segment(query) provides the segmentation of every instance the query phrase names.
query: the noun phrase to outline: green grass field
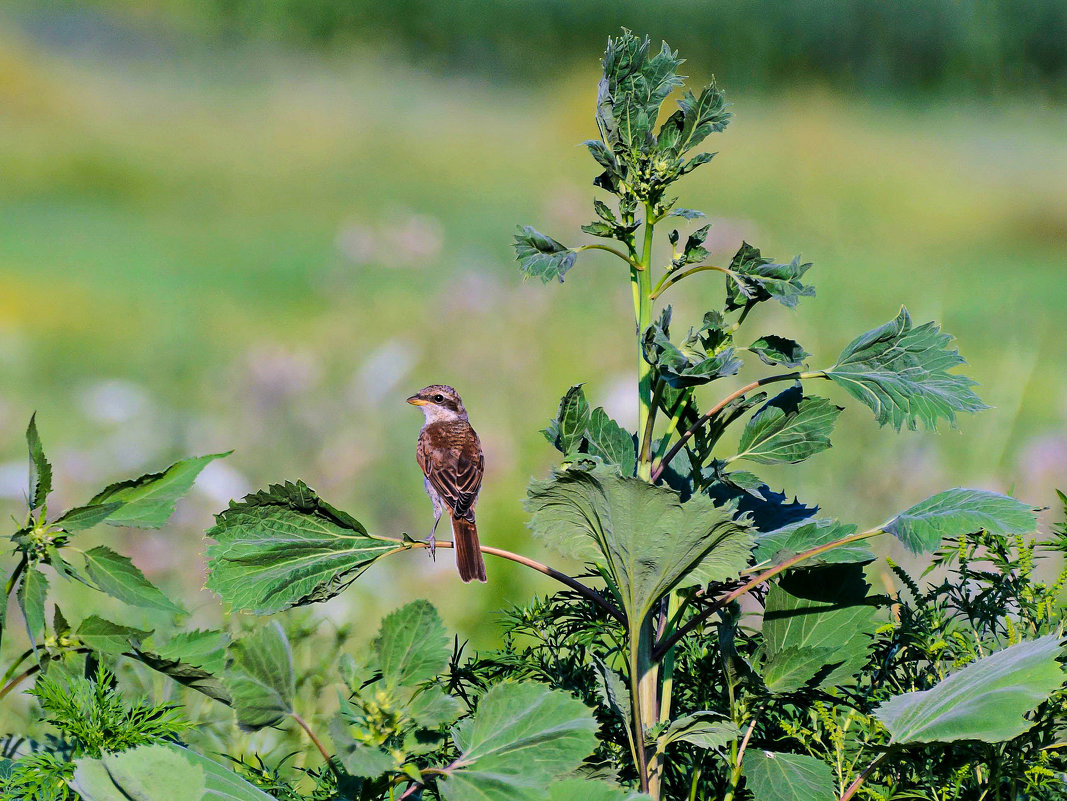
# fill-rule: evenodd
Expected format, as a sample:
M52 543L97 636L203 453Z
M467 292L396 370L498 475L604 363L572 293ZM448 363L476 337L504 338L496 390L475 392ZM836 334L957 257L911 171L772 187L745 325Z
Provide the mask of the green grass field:
M566 242L591 215L593 163L578 143L591 136L597 64L559 84L519 90L419 73L380 57L330 58L256 51L207 60L68 57L7 32L0 45L0 485L17 513L24 424L34 408L60 475L58 497L73 504L112 479L162 466L179 454L236 449L161 533L131 535L125 544L148 573L195 593L202 577L189 568L203 532L229 495L298 476L376 531L424 536L432 517L412 451L421 418L402 399L423 384L447 381L461 390L486 447L489 474L479 511L484 542L544 554L524 529L520 500L527 478L547 472L555 456L537 430L569 384L585 382L590 397L626 421L635 414L622 388L635 371L628 281L611 259L585 254L564 287L522 284L508 245L516 223L530 223ZM893 317L903 302L918 320L937 319L956 337L990 410L941 435L879 431L866 410L849 401L829 452L798 468L765 472L771 483L860 525L875 524L937 489L965 484L1006 489L1044 506L1067 481L1067 115L1063 108L966 102L888 105L816 92L783 96L731 96L736 120L713 144L721 154L689 180L680 204L707 211L720 254L748 239L772 256L811 259L818 296L794 314L776 309L745 324L753 338L771 330L794 334L822 367L854 336ZM506 565L491 562L489 587L459 590L446 553L434 569L420 553L376 569L326 609L356 611L368 620L412 595L431 598L476 645L492 642L493 632L472 630L482 611L546 588ZM718 279L672 295L677 319L695 319L723 289ZM204 592L195 616L210 620L218 605Z

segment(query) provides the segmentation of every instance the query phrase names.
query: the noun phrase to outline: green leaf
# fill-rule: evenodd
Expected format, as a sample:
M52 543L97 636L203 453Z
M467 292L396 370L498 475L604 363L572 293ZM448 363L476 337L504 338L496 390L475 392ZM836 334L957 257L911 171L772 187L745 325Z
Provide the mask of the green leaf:
M176 501L189 489L202 469L213 460L227 456L228 452L183 459L160 473L147 474L137 478L110 485L91 499L90 505L118 502L123 504L106 519L109 525L148 528L159 528L168 520L174 510Z
M1013 498L990 491L956 488L933 495L898 515L883 526L882 530L895 536L914 553L930 552L938 548L944 538L960 536L984 530L996 535L1023 533L1033 531L1037 522L1035 508Z
M458 699L446 693L439 687L431 686L417 693L407 705L407 711L418 725L427 728L436 728L453 722L461 715L461 705Z
M799 256L787 264L779 264L761 255L760 250L744 242L733 258L729 269L732 273L727 279L727 310L741 308L750 303L757 303L772 299L776 300L787 308L795 308L800 298L814 296L814 288L803 284L801 280L810 267L811 263L801 263Z
M45 624L45 606L48 590L48 581L45 575L34 566L27 566L23 574L17 594L17 601L24 618L27 631L31 643L36 648L36 639L39 633L43 631Z
M120 500L111 503L97 504L91 504L70 509L54 522L66 532L71 533L90 528L102 522L124 504Z
M603 466L592 471L570 470L555 475L548 481L531 481L525 506L532 515L529 525L534 534L565 555L604 566L611 578L618 598L630 620L641 620L664 593L683 583L704 583L734 578L747 563L753 540L748 528L734 521L730 510L716 507L707 496L695 496L683 504L676 492L627 476L622 476Z
M263 614L272 614L287 608L328 600L342 591L380 557L404 547L395 542L372 538L358 521L321 500L309 487L299 481L295 484L273 485L267 490L249 495L216 516L216 525L206 533L217 542L207 549L210 573L206 587L219 595L236 609Z
M229 693L215 674L222 671L225 662L226 648L229 642L229 634L214 630L198 630L178 634L153 652L134 648L133 654L147 666L169 677L179 683L229 705L232 701Z
M686 715L671 722L663 731L657 741L657 748L662 752L670 743L680 741L691 743L703 749L716 751L722 748L728 743L741 738L741 731L736 725L718 713L710 711L701 711Z
M757 801L834 801L833 779L830 767L820 760L810 756L768 751L756 748L750 748L745 751L742 765L747 787Z
M859 565L839 565L794 573L773 584L767 596L762 629L765 649L764 680L769 690L775 693L791 693L810 683L817 687L832 687L848 683L863 668L877 623L877 609L867 595L868 587Z
M679 109L665 121L657 137L657 145L659 150L675 157L697 146L710 134L723 131L726 127L732 115L726 110L725 93L713 83L704 87L698 98L688 89L678 101Z
M633 435L624 429L601 408L597 407L591 413L586 434L589 454L602 458L605 463L617 466L623 475L633 476L636 468L636 450Z
M29 483L28 502L31 510L39 508L45 501L52 488L52 468L45 455L36 425L34 413L31 417L26 434L29 456Z
M154 585L146 579L142 572L126 557L117 553L106 546L98 546L84 553L87 574L102 591L126 603L140 607L156 609L184 615L185 610L172 602Z
M687 220L693 220L705 217L706 215L702 212L697 210L684 208L675 208L667 215L681 217Z
M573 266L578 253L550 237L539 232L531 226L521 226L514 238L514 247L521 271L527 276L540 278L544 284L556 278L562 284L565 275Z
M803 552L853 535L857 529L854 525L841 523L833 519L798 520L772 531L758 533L753 558L755 565L770 565L779 564ZM798 563L797 567L813 567L817 565L860 562L869 562L876 557L862 542L854 542L836 547Z
M651 797L646 794L624 788L612 783L581 778L568 778L554 783L548 787L548 801L601 801L651 801Z
M378 665L387 685L391 687L402 685L414 686L429 681L446 669L451 655L451 646L447 632L436 609L427 600L416 600L394 611L384 618L373 646L376 652Z
M959 740L979 740L992 743L1009 740L1030 729L1036 722L1025 717L1062 685L1065 677L1057 660L1062 654L1062 636L1054 634L1031 641L1020 643L980 659L952 674L928 690L908 693L894 697L877 708L873 714L890 732L893 743L953 742Z
M590 421L590 409L581 384L571 386L561 400L556 416L542 432L548 441L567 457L578 453Z
M234 641L228 649L229 661L223 680L224 685L233 700L233 706L239 728L243 731L252 732L278 723L293 712L293 699L295 695L295 681L293 661L289 643L280 625L276 622L271 622L250 636Z
M725 340L721 317L713 312L706 314L700 328L690 331L686 339L679 345L672 343L669 336L669 325L671 317L671 308L666 306L659 320L647 328L642 337L642 350L645 361L654 366L659 374L671 387L678 389L706 384L716 379L736 374L743 364L736 356L732 347L718 348Z
M842 409L824 398L804 395L800 386L793 386L769 401L750 418L741 436L737 454L727 461L744 458L761 464L797 463L831 447L830 434L836 420Z
M207 801L275 801L272 797L221 764L179 745L171 744L144 745L118 754L105 754L100 759L84 758L78 760L73 787L85 801L181 801L186 798ZM169 758L162 752L169 752L180 758L181 762Z
M629 725L631 718L631 710L629 693L623 681L617 673L606 665L600 658L593 655L592 659L596 677L598 694L604 706L616 714L624 724Z
M453 739L460 754L439 785L445 801L531 801L544 798L546 785L576 768L596 747L596 724L588 708L565 692L549 689L541 684L504 682L493 686L481 699L474 717L462 721L453 731Z
M136 647L141 640L149 636L151 632L121 625L91 614L83 620L74 634L88 647L100 652L113 655L118 655L122 654L132 647Z
M964 376L948 373L950 369L964 363L957 350L946 347L952 338L931 321L914 328L906 308L902 308L896 318L856 339L845 348L835 365L824 373L871 409L880 425L889 424L898 431L905 425L914 431L920 424L933 431L942 419L955 426L957 412L974 412L988 408L971 389L975 382Z
M774 335L766 335L756 340L748 349L756 354L764 363L773 366L783 366L792 368L801 367L809 354L794 340Z
M397 761L391 755L380 748L357 741L349 734L347 723L342 715L338 714L331 719L329 726L329 733L337 756L348 773L353 776L363 778L376 778L386 773L398 769Z

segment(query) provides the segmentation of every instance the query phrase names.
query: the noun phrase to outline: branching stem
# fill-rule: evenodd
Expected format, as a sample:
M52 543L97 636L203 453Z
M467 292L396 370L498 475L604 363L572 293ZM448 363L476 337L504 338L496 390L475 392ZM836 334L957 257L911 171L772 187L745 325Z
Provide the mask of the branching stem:
M732 277L736 275L729 269L714 265L702 265L680 272L670 272L665 274L660 280L652 291L650 297L653 300L657 298L667 289L680 281L686 277L704 271L718 271Z
M328 765L337 777L341 780L342 776L340 771L322 742L306 721L298 714L294 711L289 714L292 718L307 734L326 761Z
M627 263L636 270L641 271L646 270L642 264L621 251L609 246L600 244L587 244L575 248L575 251L594 250L602 250L613 254Z

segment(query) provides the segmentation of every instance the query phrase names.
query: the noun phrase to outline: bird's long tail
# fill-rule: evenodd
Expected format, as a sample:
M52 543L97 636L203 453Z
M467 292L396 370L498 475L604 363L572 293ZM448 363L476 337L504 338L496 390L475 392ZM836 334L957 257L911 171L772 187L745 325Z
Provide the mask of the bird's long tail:
M469 582L476 580L483 582L487 581L485 565L479 545L479 540L476 526L474 522L461 518L452 517L452 528L457 567L462 581Z

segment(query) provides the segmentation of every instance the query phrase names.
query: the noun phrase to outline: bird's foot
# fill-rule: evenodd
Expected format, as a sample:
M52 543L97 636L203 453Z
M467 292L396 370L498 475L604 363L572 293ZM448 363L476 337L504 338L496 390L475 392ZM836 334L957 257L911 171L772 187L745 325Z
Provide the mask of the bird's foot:
M436 559L436 541L434 533L432 533L424 541L426 544L431 558L434 562Z

